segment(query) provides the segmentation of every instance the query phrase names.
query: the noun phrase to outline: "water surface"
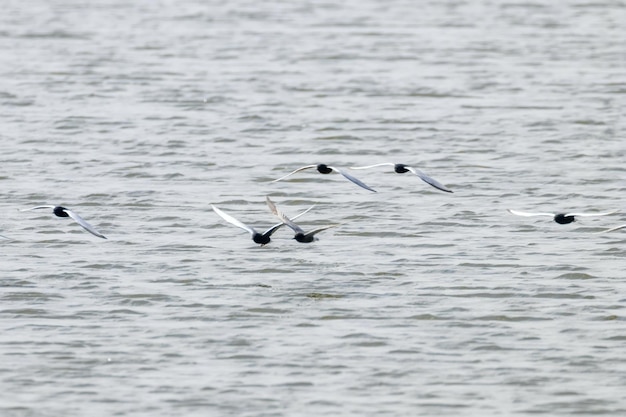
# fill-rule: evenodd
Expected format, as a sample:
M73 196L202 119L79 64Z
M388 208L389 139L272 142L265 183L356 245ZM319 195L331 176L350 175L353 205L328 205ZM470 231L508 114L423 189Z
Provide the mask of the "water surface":
M486 1L436 2L247 2L55 1L8 2L0 19L1 186L3 211L0 272L0 383L2 416L188 416L538 415L619 415L625 413L624 233L593 234L626 221L623 213L560 226L549 219L510 216L506 208L534 211L624 211L626 92L624 2L498 3ZM276 222L264 203L267 194L289 215L317 204L300 222L306 229L339 222L312 245L297 244L286 227L265 247L256 246L245 232L224 222L210 208L211 203L261 230ZM341 168L394 161L415 165L456 191L442 194L410 174L398 175L383 168L354 173L379 193L365 191L339 176L302 172L282 183L269 182L305 164L327 163ZM108 237L106 241L90 235L68 219L54 218L50 212L18 212L39 204L61 204L74 209Z

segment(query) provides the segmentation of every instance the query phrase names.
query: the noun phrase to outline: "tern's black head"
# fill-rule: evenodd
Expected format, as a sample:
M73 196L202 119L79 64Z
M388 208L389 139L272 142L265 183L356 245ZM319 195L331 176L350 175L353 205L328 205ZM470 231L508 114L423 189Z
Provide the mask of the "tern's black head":
M271 233L265 234L255 233L252 238L255 243L263 245L270 243L271 239Z
M406 167L406 165L404 164L395 164L394 167L394 171L397 173L405 173L409 171Z
M56 216L61 217L69 217L69 216L65 210L67 209L61 206L57 206L53 208L53 212Z
M330 168L325 164L318 164L317 167L318 172L322 173L323 174L328 174L332 172L332 169Z
M554 221L560 224L567 224L571 223L575 221L575 217L570 215L568 216L567 216L564 214L556 214L554 217Z
M310 243L314 241L316 237L302 233L296 233L294 237L295 240L301 243Z

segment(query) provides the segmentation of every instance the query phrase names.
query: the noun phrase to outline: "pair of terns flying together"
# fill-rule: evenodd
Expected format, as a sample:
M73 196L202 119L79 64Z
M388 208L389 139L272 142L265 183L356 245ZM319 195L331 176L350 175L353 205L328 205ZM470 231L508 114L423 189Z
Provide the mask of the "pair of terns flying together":
M404 164L386 163L380 163L380 164L358 167L350 167L355 170L366 169L383 166L392 166L395 172L400 174L410 172L414 174L430 185L442 191L452 193L452 191L436 180L430 177L418 169ZM350 181L365 189L374 192L378 192L372 188L353 176L345 172L344 170L324 164L318 164L316 165L309 165L299 168L288 174L282 177L272 181L273 182L281 181L294 174L301 171L315 168L320 174L328 174L334 172L338 173Z
M294 239L299 242L304 243L310 243L317 239L315 235L319 232L338 225L334 225L324 226L305 233L303 229L292 221L309 212L315 206L312 206L303 212L291 218L287 217L283 212L279 210L269 197L266 197L266 202L272 213L282 222L274 225L262 233L257 232L254 228L245 224L221 210L215 206L211 205L212 209L227 222L244 230L250 233L253 241L263 246L270 243L272 235L285 224L295 232Z

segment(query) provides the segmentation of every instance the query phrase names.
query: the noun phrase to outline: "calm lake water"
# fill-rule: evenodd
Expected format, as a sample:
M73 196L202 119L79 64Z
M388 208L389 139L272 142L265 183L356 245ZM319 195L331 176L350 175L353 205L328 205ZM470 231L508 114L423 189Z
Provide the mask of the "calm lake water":
M595 233L626 222L626 117L626 4L622 1L507 2L477 1L229 1L6 1L0 16L0 142L2 209L0 280L0 416L435 416L626 415L626 231ZM266 247L255 245L248 234L215 215L210 204L263 231L277 221L264 203L267 195L290 216L316 204L299 222L306 230L335 223L312 244L298 244L285 226ZM451 194L438 191L411 174L397 175L388 166L350 172L379 192L367 192L336 174L324 176L310 169L277 184L270 181L304 165L326 163L340 168L396 161L416 166L455 191ZM516 217L506 209L547 212L622 211L561 226L547 217ZM18 211L42 204L65 205L81 215L109 239L93 237L70 219L54 217L50 210Z

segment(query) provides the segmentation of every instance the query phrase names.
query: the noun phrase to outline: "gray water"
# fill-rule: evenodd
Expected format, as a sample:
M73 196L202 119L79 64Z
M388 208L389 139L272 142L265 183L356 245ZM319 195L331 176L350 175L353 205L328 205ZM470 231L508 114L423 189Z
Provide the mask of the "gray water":
M360 1L335 2L279 1L8 1L0 15L0 141L2 209L0 278L0 416L433 416L626 415L625 231L594 234L625 222L626 6L624 2ZM315 203L315 208L297 221L306 229L337 223L313 244L297 244L289 228L280 229L269 246L255 246L247 233L223 221L210 209L210 203L261 230L277 222L264 203L268 195L290 216ZM339 176L304 171L283 182L269 182L303 165L325 163L341 168L394 161L415 165L455 191L442 193L409 174L393 174L387 166L353 173L379 193L367 192ZM583 218L561 226L547 217L521 218L506 209L549 212L622 210L612 216ZM109 238L105 240L89 235L75 223L46 211L17 211L44 203L71 207Z

